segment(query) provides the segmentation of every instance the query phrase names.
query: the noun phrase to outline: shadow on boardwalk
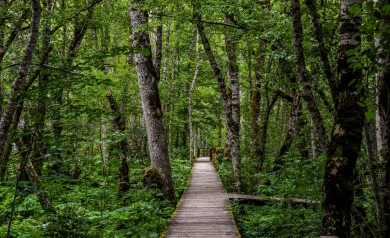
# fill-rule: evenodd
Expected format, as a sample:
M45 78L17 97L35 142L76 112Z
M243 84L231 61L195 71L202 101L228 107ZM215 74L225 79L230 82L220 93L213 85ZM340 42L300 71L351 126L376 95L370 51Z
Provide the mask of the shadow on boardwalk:
M177 237L222 237L240 237L230 210L229 198L219 178L208 157L201 157L195 162L190 180L190 183L183 195L169 224L167 232L162 237L176 238Z

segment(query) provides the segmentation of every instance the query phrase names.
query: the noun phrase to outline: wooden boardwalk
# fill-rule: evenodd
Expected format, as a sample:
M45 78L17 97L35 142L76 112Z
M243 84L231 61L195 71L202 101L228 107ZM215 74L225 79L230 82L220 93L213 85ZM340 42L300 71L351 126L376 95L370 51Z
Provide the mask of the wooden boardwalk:
M210 237L208 238L240 237L234 222L233 216L230 210L229 198L223 186L217 173L213 167L208 157L201 157L195 162L190 180L190 183L183 195L169 224L167 232L162 236L167 238L190 237Z

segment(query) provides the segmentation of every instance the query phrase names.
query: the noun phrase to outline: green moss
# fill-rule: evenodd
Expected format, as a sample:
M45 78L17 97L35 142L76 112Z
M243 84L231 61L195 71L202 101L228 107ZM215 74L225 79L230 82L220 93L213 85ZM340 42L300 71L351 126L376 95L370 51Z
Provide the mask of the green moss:
M161 175L157 169L153 166L151 165L145 170L143 180L144 186L152 186L152 185L156 186L160 189L162 189L163 184Z

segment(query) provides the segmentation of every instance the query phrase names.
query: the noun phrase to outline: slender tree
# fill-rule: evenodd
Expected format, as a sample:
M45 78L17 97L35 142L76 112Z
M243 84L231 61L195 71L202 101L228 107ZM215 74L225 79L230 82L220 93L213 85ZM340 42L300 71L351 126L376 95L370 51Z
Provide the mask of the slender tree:
M199 70L200 65L199 52L199 46L198 41L199 35L197 32L196 41L196 65L194 74L193 79L190 86L189 93L189 104L188 108L189 114L189 119L190 139L190 145L189 143L190 151L190 160L191 166L193 166L195 153L194 149L192 145L194 144L195 131L193 128L193 101L192 103L193 97L193 90L194 90L197 77Z
M21 98L22 95L25 90L26 83L26 79L31 63L36 45L38 41L39 35L39 30L41 14L42 11L39 0L31 0L32 12L32 17L30 25L30 33L28 43L27 43L23 58L20 64L17 72L17 76L14 81L7 103L7 107L4 111L0 121L0 164L2 164L3 159L5 150L8 133L13 117L17 107L18 102Z

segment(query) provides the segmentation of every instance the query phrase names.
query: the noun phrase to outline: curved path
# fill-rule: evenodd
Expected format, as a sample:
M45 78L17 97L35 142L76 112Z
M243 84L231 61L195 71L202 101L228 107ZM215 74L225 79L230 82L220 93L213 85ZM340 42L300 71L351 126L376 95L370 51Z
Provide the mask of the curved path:
M230 205L228 196L223 186L217 173L211 163L209 157L200 157L194 164L189 185L183 195L177 207L173 216L170 221L167 232L162 236L167 238L196 237L222 238L227 237L240 237L230 210Z

